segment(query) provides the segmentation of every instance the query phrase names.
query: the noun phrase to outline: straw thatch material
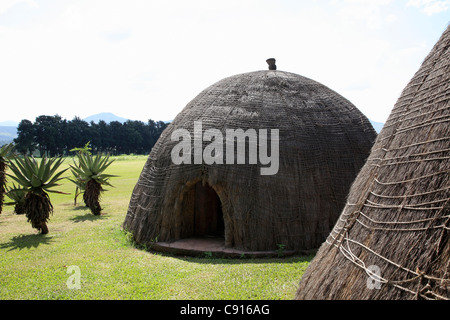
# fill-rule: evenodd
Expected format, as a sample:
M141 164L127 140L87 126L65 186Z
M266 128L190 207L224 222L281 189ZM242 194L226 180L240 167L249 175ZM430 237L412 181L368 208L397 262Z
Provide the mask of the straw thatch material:
M450 168L449 156L450 144L450 28L449 26L400 96L373 147L369 158L352 185L346 206L334 228L303 275L296 295L296 299L450 299L450 212L449 208L450 188L449 174Z
M132 232L135 242L147 244L171 241L195 236L197 228L194 215L197 187L201 184L213 194L217 194L219 201L208 201L211 211L218 203L223 217L225 246L254 251L283 249L288 250L306 250L319 247L329 233L345 203L345 198L351 183L366 160L377 135L365 116L346 99L323 85L302 76L277 70L267 70L241 74L226 78L207 88L191 101L165 130L151 152L133 192L123 227ZM272 129L279 129L279 172L275 175L260 175L260 168L268 165L251 164L172 164L171 151L178 141L171 141L171 134L176 129L186 129L193 135L194 121L202 121L203 131L212 128L219 129L225 138L227 129L267 129L269 142ZM210 143L204 141L203 148Z

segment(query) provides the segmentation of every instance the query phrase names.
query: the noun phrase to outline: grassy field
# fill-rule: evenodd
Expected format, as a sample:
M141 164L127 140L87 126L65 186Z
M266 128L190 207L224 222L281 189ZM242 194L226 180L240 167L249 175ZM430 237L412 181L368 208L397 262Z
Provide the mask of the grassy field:
M14 215L12 206L5 206L0 217L0 299L172 299L237 299L241 300L260 299L293 299L300 278L313 256L301 256L276 259L220 259L216 258L171 256L150 252L136 248L121 227L132 191L147 157L141 156L123 156L117 158L107 171L121 177L110 179L115 188L109 188L102 196L103 215L93 216L79 198L77 207L73 203L74 185L66 179L59 189L72 195L51 194L54 211L48 224L50 234L42 235L37 233L23 215ZM70 287L73 272L71 266L78 266L81 278L80 289ZM66 158L65 167L71 160Z

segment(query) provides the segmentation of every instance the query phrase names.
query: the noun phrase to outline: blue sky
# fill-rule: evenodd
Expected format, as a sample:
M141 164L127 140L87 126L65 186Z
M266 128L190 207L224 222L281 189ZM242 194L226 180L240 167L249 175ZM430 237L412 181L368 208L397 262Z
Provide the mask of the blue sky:
M228 76L246 72L267 69L266 58L276 57L278 69L303 75L322 83L347 98L372 120L380 122L385 121L401 92L447 26L450 20L450 0L318 0L314 1L286 0L191 0L187 1L115 0L0 0L0 121L30 119L43 114L51 115L58 114L68 119L78 116L83 117L102 112L112 112L119 116L137 120L172 120L192 98L208 86Z

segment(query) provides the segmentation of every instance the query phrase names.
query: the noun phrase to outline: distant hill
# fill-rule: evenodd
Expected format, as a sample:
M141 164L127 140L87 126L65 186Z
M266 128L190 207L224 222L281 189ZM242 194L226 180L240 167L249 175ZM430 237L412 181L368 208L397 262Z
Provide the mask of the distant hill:
M109 123L113 121L117 121L123 123L127 121L128 119L117 116L112 113L108 112L104 112L102 113L101 113L89 116L83 119L84 121L89 122L94 121L92 122L97 123L101 120L106 121L104 122Z
M129 120L133 120L134 119L129 119L117 116L115 114L108 112L105 112L101 113L89 116L83 119L84 121L89 122L94 121L94 123L98 123L101 119L107 123L109 123L113 121L117 121L123 123ZM173 121L174 120L167 120L169 121L161 120L165 123L169 123ZM160 120L158 120L152 119L156 122Z
M5 144L9 143L13 141L13 139L17 137L17 126L9 126L1 125L0 128L0 146L4 144Z
M17 127L19 124L19 122L13 121L1 121L0 124L0 126L6 126Z
M374 128L377 133L379 133L383 127L384 125L384 123L378 122L373 121L369 119L370 122Z

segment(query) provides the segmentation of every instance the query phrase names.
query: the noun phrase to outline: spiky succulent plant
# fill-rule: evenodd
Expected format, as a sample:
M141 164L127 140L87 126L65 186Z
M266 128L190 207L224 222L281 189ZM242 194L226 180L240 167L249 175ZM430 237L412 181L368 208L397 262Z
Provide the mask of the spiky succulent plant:
M13 148L13 144L11 143L6 145L5 145L0 148L0 215L2 212L3 204L6 185L6 172L7 166L9 159L11 156L11 152Z
M57 171L65 159L61 158L49 158L43 157L39 163L32 157L25 156L24 158L15 157L10 163L10 168L13 174L7 174L20 185L11 191L21 191L25 192L23 209L32 227L37 229L43 234L48 233L48 229L47 224L49 217L53 212L53 208L48 193L53 193L68 194L63 192L51 189L61 184L56 183L63 179L62 175L68 168L58 172Z
M102 192L105 191L102 186L105 185L112 186L108 180L116 175L106 174L104 172L114 160L109 160L109 155L104 156L100 153L95 156L84 153L77 154L78 164L76 164L74 159L74 165L70 165L74 178L75 179L69 179L77 185L83 192L83 199L86 205L94 215L100 215L102 209L99 201Z
M75 180L70 180L75 183L76 187L74 197L74 206L76 206L78 196L84 192L85 187L85 183L78 178L80 177L75 177ZM92 148L90 146L90 141L88 141L82 148L78 147L68 150L71 152L75 152L78 154L87 154L91 155L92 153L91 152Z
M14 212L17 214L23 214L25 213L24 208L24 201L26 193L27 192L18 188L14 183L11 188L5 193L11 200L10 202L5 203L5 205L14 205Z

